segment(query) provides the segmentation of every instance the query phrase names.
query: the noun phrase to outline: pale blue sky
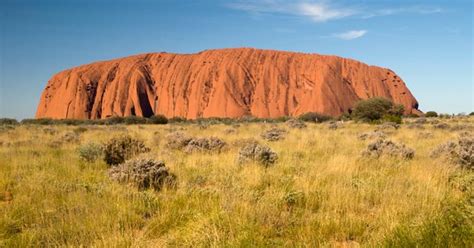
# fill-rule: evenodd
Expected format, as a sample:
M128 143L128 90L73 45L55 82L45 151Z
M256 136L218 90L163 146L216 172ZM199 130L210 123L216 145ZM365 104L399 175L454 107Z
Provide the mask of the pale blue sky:
M356 59L369 64L391 68L403 78L419 102L421 109L449 113L469 112L474 111L473 94L473 6L470 0L395 1L299 0L263 0L257 1L235 0L128 0L0 0L0 117L29 118L34 116L41 92L52 75L64 69L83 64L141 53L165 51L169 52L188 53L209 49L232 47L252 47L336 55Z

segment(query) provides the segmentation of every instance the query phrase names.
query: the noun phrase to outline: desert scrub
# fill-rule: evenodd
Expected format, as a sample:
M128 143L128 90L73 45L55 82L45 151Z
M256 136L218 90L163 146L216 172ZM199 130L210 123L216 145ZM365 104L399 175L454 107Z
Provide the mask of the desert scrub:
M373 139L384 139L388 136L382 131L376 130L375 131L362 133L363 134L358 135L358 139L362 140Z
M370 143L367 147L363 152L364 157L365 156L378 158L384 155L386 155L394 157L398 157L404 159L413 159L415 152L413 149L407 147L403 144L398 144L392 141L383 139L379 139L374 142Z
M166 136L166 145L168 148L175 149L182 149L187 146L187 145L192 139L193 138L189 136L183 132L176 131L171 133Z
M307 112L309 113L305 113L299 116L298 119L305 122L309 122L320 123L328 121L332 119L332 117L322 114L314 112Z
M466 136L468 137L463 136L456 141L449 141L436 147L431 153L431 157L435 158L442 157L447 160L466 168L470 169L474 169L474 136Z
M131 137L132 136L124 135L113 138L104 144L104 161L109 165L116 165L122 163L127 160L136 156L139 154L148 152L151 150L142 141Z
M97 143L90 142L80 146L78 149L78 153L81 160L91 163L102 157L103 153L103 146Z
M271 129L264 131L260 136L264 139L268 141L276 141L284 139L287 132L285 129L277 128L271 128Z
M16 119L8 118L0 118L0 126L5 125L18 125L19 123Z
M169 171L177 175L177 190L140 190L133 182L125 182L121 185L108 177L108 169L102 161L89 165L80 161L75 144L61 144L57 150L47 146L48 142L74 130L74 126L59 125L51 126L18 125L15 129L0 134L0 139L9 144L0 146L0 247L230 247L338 247L351 245L365 247L472 247L472 203L468 202L473 182L472 171L455 166L446 166L444 159L429 157L431 150L439 144L458 140L457 132L432 128L431 124L424 125L425 131L434 134L432 139L419 139L419 130L408 129L405 125L389 136L394 141L402 141L408 146L416 149L416 158L408 162L401 161L398 157L384 156L380 159L360 159L360 153L375 137L360 142L357 135L375 130L376 126L346 121L343 129L328 131L327 124L311 124L305 129L291 129L291 136L278 142L267 143L279 156L274 167L257 166L259 162L249 159L249 164L238 165L236 160L240 149L257 139L264 144L259 135L271 125L267 123L241 123L237 134L224 135L224 130L231 126L220 124L201 131L195 122L183 124L161 125L119 126L124 132L139 133L143 140L152 143L156 131L163 139L160 144L152 147L155 159L164 160ZM165 135L184 126L189 137L200 135L204 137L219 135L230 144L230 151L221 153L185 153L181 150L165 149L166 142ZM93 131L87 126L90 131L83 134L82 141L101 144L118 134L104 125ZM55 128L57 135L52 136L42 131L44 127ZM473 124L474 116L466 120L460 118L457 124ZM443 119L447 124L454 125L453 119ZM289 129L281 122L278 127Z
M256 142L250 142L242 147L239 151L238 158L238 163L242 164L251 161L257 162L265 166L268 166L273 164L277 161L278 157L277 153L273 151L270 147L260 144Z
M80 141L80 135L78 133L72 132L67 132L61 137L59 141L66 143L76 143Z
M446 123L436 123L438 124L434 124L433 127L437 129L449 129L450 127L450 125Z
M217 152L217 153L221 152L226 149L227 145L226 142L216 137L203 137L199 138L193 138L188 142L184 148L184 151L188 153L199 152Z
M151 158L142 157L129 160L122 164L109 168L109 174L110 178L120 183L130 184L136 186L139 190L143 190L151 188L157 191L161 190L165 186L174 186L176 181L176 176L170 172L163 161L158 161Z
M307 126L302 120L298 119L291 119L285 122L289 128L299 129L306 128Z
M216 137L202 137L198 138L189 136L182 132L173 132L166 136L167 141L166 145L168 148L181 150L188 153L199 152L220 152L226 149L227 145L226 142Z
M383 124L377 126L377 130L395 130L400 128L400 124L393 122L386 122L382 123Z

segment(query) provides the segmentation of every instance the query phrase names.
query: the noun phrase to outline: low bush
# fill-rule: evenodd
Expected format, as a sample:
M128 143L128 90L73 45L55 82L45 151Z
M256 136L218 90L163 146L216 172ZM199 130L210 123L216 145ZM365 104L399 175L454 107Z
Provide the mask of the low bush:
M192 139L193 138L189 136L182 132L175 132L168 134L166 137L166 145L168 148L175 149L182 149L187 146L187 145Z
M429 111L425 113L425 117L438 117L438 116L437 112L433 111Z
M389 140L382 139L378 139L377 141L370 143L366 149L363 153L364 156L366 156L378 158L384 155L386 155L394 157L398 157L404 159L412 159L415 153L413 149L407 147L403 144L398 144Z
M348 121L352 119L352 117L350 113L346 112L344 113L337 118L338 120L343 121Z
M305 113L299 116L298 119L306 122L310 122L319 123L331 120L332 118L332 117L322 114L314 112L307 112L309 113Z
M446 123L440 123L433 125L434 128L439 129L449 129L450 127L450 125Z
M401 128L399 127L401 126L397 123L393 122L385 122L377 126L377 130L388 130L392 129L393 130Z
M180 123L187 122L186 118L182 117L173 117L169 119L168 122L171 123Z
M422 117L419 118L414 121L414 123L421 124L426 124L428 122L426 118Z
M102 157L103 152L103 148L100 144L94 143L89 143L82 145L78 148L79 158L87 162L94 162L101 157Z
M140 190L145 190L151 188L157 191L161 190L165 186L174 186L176 183L176 176L170 172L163 161L159 161L149 158L136 158L109 169L109 175L111 179L121 183L125 183L133 185Z
M286 125L290 128L300 129L305 128L308 126L302 121L298 119L291 119L287 121L286 120Z
M20 122L21 124L34 125L51 125L55 124L55 121L53 119L47 118L43 118L39 119L24 119Z
M166 124L168 123L168 119L163 115L155 115L149 118L149 123L154 124Z
M360 140L375 139L385 139L387 137L385 133L383 131L377 130L376 131L363 133L358 136L358 137Z
M459 165L465 168L474 169L474 136L464 136L455 141L450 141L440 145L434 149L431 153L431 157L435 158L442 157L449 161Z
M252 142L245 145L239 150L238 161L240 164L245 163L251 161L257 162L265 166L269 166L273 164L277 161L278 157L277 153L273 151L269 146L261 145L256 142Z
M104 146L104 161L109 165L116 165L121 163L138 155L139 154L149 152L150 150L142 141L131 137L127 135L116 137L108 141Z
M189 141L184 148L184 151L188 153L197 152L220 152L224 150L226 148L227 144L222 140L216 137L209 137L207 138L194 138Z
M126 116L128 117L123 117L124 123L124 124L131 125L142 124L146 124L148 123L148 119L142 117L134 116Z
M0 126L5 125L18 125L19 123L16 119L8 118L0 118Z
M382 120L386 122L390 122L398 124L402 124L402 117L400 115L396 115L388 114L389 115L384 115L382 119Z
M264 131L261 135L262 138L269 141L276 141L284 139L287 132L286 130L278 128L271 128L271 129Z

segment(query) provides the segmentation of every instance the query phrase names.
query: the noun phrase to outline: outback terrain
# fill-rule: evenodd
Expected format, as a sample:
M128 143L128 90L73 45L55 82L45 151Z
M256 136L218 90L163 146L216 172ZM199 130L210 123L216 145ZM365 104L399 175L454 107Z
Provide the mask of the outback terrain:
M259 122L206 120L190 122L172 122L162 125L64 125L14 124L0 126L0 247L82 246L91 247L385 247L470 247L474 246L473 215L473 117L462 116L445 118L405 118L402 123L369 124L347 121L315 123L296 120Z

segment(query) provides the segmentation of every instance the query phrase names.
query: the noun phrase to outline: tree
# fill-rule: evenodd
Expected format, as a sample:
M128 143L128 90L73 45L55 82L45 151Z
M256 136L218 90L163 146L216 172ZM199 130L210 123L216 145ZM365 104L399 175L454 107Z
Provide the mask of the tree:
M390 100L380 97L376 97L365 100L362 100L356 103L352 113L354 119L363 121L370 122L378 121L384 119L390 121L401 122L401 117L404 112L404 106L400 104L394 105Z
M438 116L437 112L433 111L429 111L425 113L425 117L438 117Z

